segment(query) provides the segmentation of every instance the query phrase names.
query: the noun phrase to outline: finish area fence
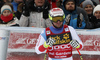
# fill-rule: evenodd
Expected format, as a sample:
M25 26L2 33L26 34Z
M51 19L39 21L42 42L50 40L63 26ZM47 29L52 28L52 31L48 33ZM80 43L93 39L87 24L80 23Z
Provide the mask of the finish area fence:
M26 27L2 27L1 26L0 31L2 30L6 30L7 32L0 32L1 36L0 34L0 36L1 38L4 37L3 35L2 37L2 34L9 32L9 37L9 39L4 39L0 39L0 60L34 60L32 56L34 55L35 57L36 55L40 58L44 58L40 56L35 53L35 48L34 50L39 34L42 33L40 32L44 30L44 28L40 28ZM100 55L100 32L99 34L100 30L98 27L98 29L86 30L85 29L79 30L81 29L76 29L77 34L78 34L84 45L84 48L80 51L82 55ZM78 54L78 53L74 48L73 50L73 54ZM43 60L41 59L34 59L37 60ZM26 55L28 57L26 58L25 58ZM8 37L8 35L5 34L6 37L7 35ZM25 55L24 58L23 55L24 55Z

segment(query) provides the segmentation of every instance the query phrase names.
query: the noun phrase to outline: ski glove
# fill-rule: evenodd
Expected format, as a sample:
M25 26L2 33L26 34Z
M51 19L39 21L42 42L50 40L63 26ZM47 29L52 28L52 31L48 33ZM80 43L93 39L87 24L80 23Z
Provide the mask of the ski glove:
M47 38L47 42L46 40L43 45L45 48L52 47L52 45L56 42L53 38L49 38L48 40Z
M80 46L79 42L76 40L72 40L70 43L73 48L79 48Z
M69 13L66 17L65 22L67 23L64 23L68 25L70 21L71 15Z

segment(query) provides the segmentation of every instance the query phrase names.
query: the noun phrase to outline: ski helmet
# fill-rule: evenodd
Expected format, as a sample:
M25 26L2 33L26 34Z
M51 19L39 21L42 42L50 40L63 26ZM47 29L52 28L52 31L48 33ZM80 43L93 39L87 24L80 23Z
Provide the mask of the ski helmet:
M51 21L53 17L55 17L62 16L64 20L65 16L63 10L60 8L54 8L50 10L49 13L49 18Z

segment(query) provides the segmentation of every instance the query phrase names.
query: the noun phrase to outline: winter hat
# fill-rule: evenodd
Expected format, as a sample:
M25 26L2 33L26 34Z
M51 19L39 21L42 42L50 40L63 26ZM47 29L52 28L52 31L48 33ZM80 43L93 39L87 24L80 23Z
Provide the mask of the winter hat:
M84 9L86 6L87 5L91 5L93 8L94 6L91 0L85 0L82 5Z
M8 5L3 5L1 8L1 15L4 11L5 10L10 10L8 11L12 12L12 10L10 6Z
M83 2L86 0L79 0L79 5Z
M100 11L100 5L98 5L94 8L93 12L93 16L96 11Z
M69 2L69 1L73 1L75 4L75 1L73 0L65 0L65 4Z

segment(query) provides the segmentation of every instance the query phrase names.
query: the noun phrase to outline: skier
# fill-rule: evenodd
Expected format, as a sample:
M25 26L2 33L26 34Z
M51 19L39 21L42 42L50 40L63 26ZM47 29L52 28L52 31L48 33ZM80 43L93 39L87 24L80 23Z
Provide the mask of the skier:
M46 51L47 51L49 58L48 56L48 60L73 60L72 55L72 47L73 47L79 50L83 48L83 44L82 42L76 33L75 29L73 27L65 25L63 25L63 23L65 16L63 10L60 8L54 8L50 10L49 13L49 17L52 23L52 26L51 26L47 28L43 31L42 32L39 37L35 48L36 53L39 54L46 53ZM70 43L71 41L72 45Z

